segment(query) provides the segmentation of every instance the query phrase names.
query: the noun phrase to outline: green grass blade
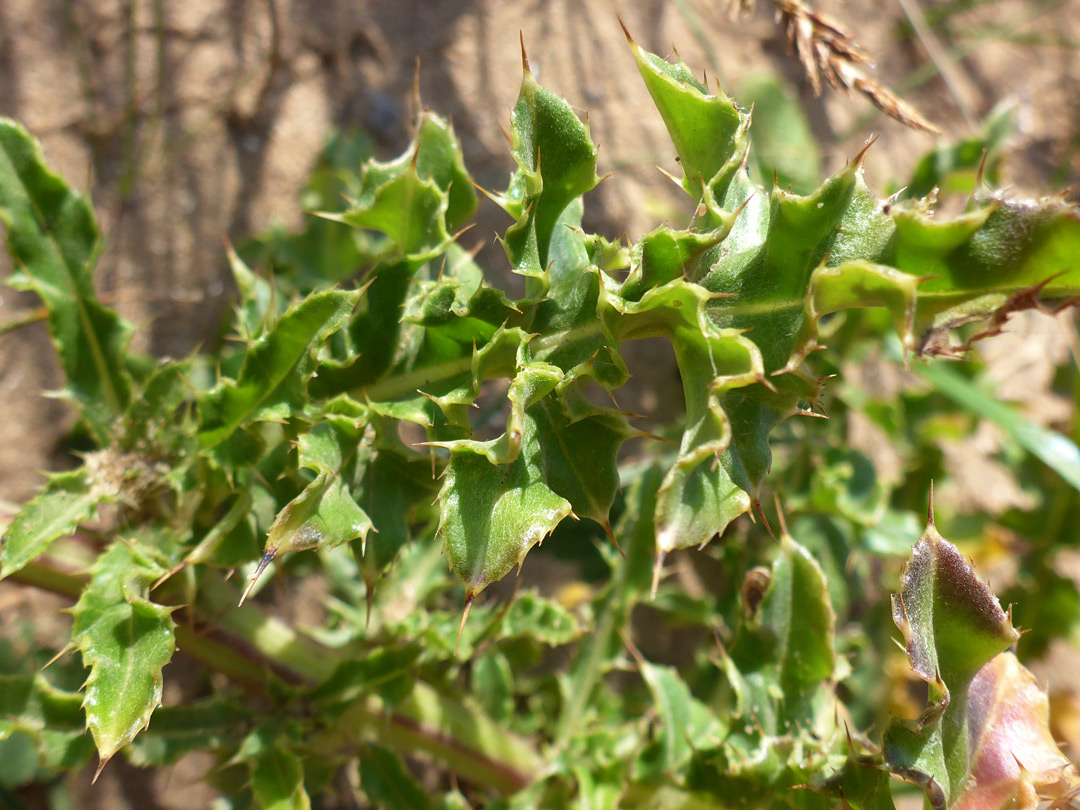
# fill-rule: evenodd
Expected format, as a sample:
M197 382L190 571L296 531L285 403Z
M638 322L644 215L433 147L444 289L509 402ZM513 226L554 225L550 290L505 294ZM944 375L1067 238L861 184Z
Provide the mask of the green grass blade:
M932 365L912 364L913 372L928 383L936 390L972 413L993 423L1020 445L1064 478L1071 486L1080 491L1080 448L1061 433L1043 427L1033 422L1011 406L996 399L990 394L938 362Z

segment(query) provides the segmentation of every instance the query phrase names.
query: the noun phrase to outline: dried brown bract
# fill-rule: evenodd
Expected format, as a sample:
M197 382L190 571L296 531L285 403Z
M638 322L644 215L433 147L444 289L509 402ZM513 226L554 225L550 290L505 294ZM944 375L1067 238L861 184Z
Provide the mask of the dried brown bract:
M790 46L796 52L816 96L821 94L823 77L835 89L853 90L861 94L888 116L911 128L933 134L941 134L941 130L923 116L914 106L900 98L890 89L869 75L874 66L866 51L849 32L833 19L818 12L802 0L774 0L777 22L783 26ZM754 0L728 0L728 12L733 16L750 12L754 6Z

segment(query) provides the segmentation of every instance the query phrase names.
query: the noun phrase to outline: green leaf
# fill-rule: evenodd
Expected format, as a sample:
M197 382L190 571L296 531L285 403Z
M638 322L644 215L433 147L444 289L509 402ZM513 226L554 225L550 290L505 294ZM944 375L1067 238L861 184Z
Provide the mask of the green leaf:
M0 540L0 580L19 570L46 550L53 541L74 532L80 523L92 517L98 504L109 496L108 490L94 488L88 479L87 471L83 468L53 476L44 489L21 509Z
M827 582L819 564L805 548L783 532L778 553L770 568L747 571L742 588L742 619L730 655L722 654L718 662L730 687L731 713L746 723L733 722L734 731L725 757L733 762L745 760L748 770L763 768L769 779L790 778L802 768L815 773L809 763L816 760L822 769L842 750L843 730L836 717L836 698L831 685L843 675L835 650L835 619ZM803 762L785 752L791 745L802 751Z
M163 571L149 563L131 547L118 542L98 558L91 570L91 579L73 609L72 642L82 655L84 665L90 669L83 706L86 713L86 724L92 735L103 767L115 752L133 740L147 725L162 696L162 669L170 660L175 649L174 624L170 608L154 604L144 597L149 585Z
M304 775L302 763L299 757L279 743L273 742L261 746L252 761L251 787L258 805L264 810L310 810L311 804L304 786Z
M667 127L678 154L684 174L682 186L695 201L702 200L705 189L709 189L713 198L720 200L728 183L742 161L748 148L747 133L750 120L717 88L716 94L710 94L707 87L696 79L688 66L680 60L676 65L641 49L632 39L630 46L646 86Z
M786 701L791 703L817 685L833 677L837 666L834 642L835 617L829 597L829 587L819 564L805 548L784 532L780 539L780 552L772 566L767 586L757 606L743 605L749 616L731 653L741 672L748 673L764 664L775 668Z
M929 365L916 364L912 368L913 372L937 390L967 410L995 424L1017 443L1056 472L1075 489L1080 490L1080 450L1074 442L1059 432L1042 427L1029 419L1012 406L1001 401L940 363Z
M509 662L503 653L497 651L484 654L472 664L471 681L472 693L477 702L495 722L506 724L513 717L514 703L513 676Z
M1013 653L1008 652L998 656L980 670L968 691L969 773L961 794L950 806L968 810L994 810L1057 797L1080 788L1080 774L1059 749L1049 726L1050 715L1048 698L1031 673L1021 665Z
M269 529L262 559L250 578L244 599L267 566L275 559L285 553L339 545L358 538L364 538L373 527L366 513L355 503L343 479L331 471L323 471L295 498L278 514Z
M453 449L440 494L441 517L438 532L442 536L451 566L466 585L466 598L470 601L489 584L500 579L523 560L528 551L554 529L557 524L571 513L571 504L545 484L538 454L537 429L533 419L525 418L520 437L522 450L513 461L498 465L470 449Z
M674 669L640 661L639 668L658 708L661 722L660 741L662 752L660 763L662 771L672 773L685 766L694 750L711 748L719 744L727 734L727 727L708 707L693 697L686 683Z
M299 410L306 400L306 384L316 367L315 354L328 336L342 326L357 301L358 294L340 291L329 291L312 295L286 312L272 330L249 347L242 370L236 380L224 379L200 401L201 426L199 436L202 446L209 450L223 445L241 428L255 421L283 421Z
M427 810L431 805L428 794L406 769L400 758L393 752L381 745L371 744L364 747L359 764L360 787L375 806L405 810Z
M971 774L973 747L970 713L973 706L972 681L989 662L1018 641L1019 635L986 584L980 580L966 558L950 543L942 538L931 521L914 547L902 578L900 592L893 600L893 619L903 634L911 669L930 686L928 705L917 722L895 720L885 734L885 755L891 769L923 786L934 807L952 806L963 792Z
M359 228L370 228L386 234L396 244L396 257L406 257L410 263L419 263L445 250L451 241L451 232L458 230L468 221L476 207L476 196L463 162L459 145L450 125L438 116L425 112L422 116L413 142L403 155L387 163L371 162L365 168L358 197L345 213L326 212L321 216Z
M519 168L511 180L509 189L495 200L517 220L506 232L502 241L514 271L527 277L526 299L542 300L550 281L547 275L557 224L567 207L599 182L596 172L596 148L591 139L588 127L581 122L568 103L541 87L530 70L523 50L524 75L517 102L511 115L511 151Z
M592 519L601 524L607 524L619 485L617 455L623 442L633 434L622 415L616 412L592 407L571 417L560 398L546 397L531 410L538 429L537 435L545 481L553 491L568 500L575 515Z
M8 281L14 286L35 291L49 310L49 324L68 382L68 389L79 404L96 439L103 441L110 435L112 420L123 412L130 398L130 380L125 370L125 351L132 329L112 310L101 305L94 293L93 270L101 244L89 203L46 167L40 146L20 125L8 119L0 119L0 216L7 228L9 250L20 271Z
M1010 313L1080 294L1080 274L1071 258L1080 248L1080 215L1075 207L1053 199L1030 204L978 191L970 211L954 219L934 218L928 201L881 201L866 187L859 170L860 156L805 197L774 188L769 194L752 186L739 168L745 157L749 119L721 94L711 94L682 63L670 64L631 45L639 69L679 151L687 191L700 202L689 232L663 229L644 238L634 252L636 264L623 287L606 298L625 317L638 314L628 305L682 284L707 291L707 317L716 331L703 326L671 336L684 382L688 426L678 463L665 482L657 524L659 558L670 548L703 543L750 506L772 462L767 435L781 420L815 405L821 385L804 373L803 360L820 345L818 326L821 317L850 307L887 307L906 348L924 354L955 354L963 348L949 344L949 331L965 323L982 322L984 327L965 343L997 332ZM760 354L760 371L722 384L723 373L708 374L709 354L697 348L692 357L681 339L716 335L737 330ZM637 332L619 323L632 318L604 317L608 331L623 341ZM711 384L721 389L713 402L703 403ZM714 243L691 246L712 229ZM652 319L671 318L665 308L657 307ZM720 471L705 460L720 457Z

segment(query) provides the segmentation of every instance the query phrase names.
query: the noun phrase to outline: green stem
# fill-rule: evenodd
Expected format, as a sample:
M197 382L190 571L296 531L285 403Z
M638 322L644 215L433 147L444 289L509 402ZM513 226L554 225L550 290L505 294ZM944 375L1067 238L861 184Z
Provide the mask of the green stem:
M337 726L351 730L348 740L355 743L364 733L372 733L386 744L411 753L423 753L435 759L470 782L504 792L516 791L528 784L544 763L529 742L506 731L476 708L439 692L426 683L416 682L408 699L391 711L374 695L353 703ZM216 615L213 628L194 620L186 624L182 613L175 632L178 649L252 692L267 695L275 673L292 673L304 686L317 686L349 658L347 652L326 647L249 603L236 608L237 593L219 578L209 578L200 592L198 608L203 614ZM50 563L32 562L13 575L12 579L77 601L86 582L86 576L65 571Z

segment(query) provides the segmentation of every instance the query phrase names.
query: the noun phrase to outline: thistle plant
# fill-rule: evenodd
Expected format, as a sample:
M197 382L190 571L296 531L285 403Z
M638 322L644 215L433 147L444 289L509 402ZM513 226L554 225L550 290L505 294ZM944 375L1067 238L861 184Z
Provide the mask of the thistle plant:
M865 549L902 510L875 483L872 510L833 450L810 486L788 498L793 524L771 540L765 519L775 437L821 409L825 376L812 354L855 351L831 315L852 309L886 311L904 358L959 357L1022 308L1060 309L1080 295L1080 213L1061 199L1022 201L979 187L961 215L935 216L933 198L878 198L863 181L860 154L808 196L754 186L748 175L750 116L728 96L630 41L630 51L676 148L692 213L684 227L662 225L631 244L582 230L583 198L600 180L588 125L534 77L527 62L509 133L516 169L504 191L484 193L513 220L499 241L525 292L518 299L497 287L461 241L479 200L451 126L431 110L420 113L413 142L397 160L357 162L345 147L316 174L309 191L325 209L298 234L277 234L227 254L239 293L229 337L217 352L157 361L129 349L132 327L96 298L91 275L101 242L88 202L46 168L39 147L18 123L0 123L0 204L17 272L8 282L39 294L89 450L13 516L0 547L0 575L71 598L71 640L47 669L51 651L2 648L0 743L29 763L4 785L44 779L122 754L138 766L165 766L197 748L212 751L220 765L209 776L228 807L386 806L391 807L662 807L763 806L889 808L900 778L923 789L932 807L994 808L1076 796L1077 775L1049 733L1046 696L1011 651L1019 635L991 592L933 522L896 542L911 553L891 606L913 677L928 683L929 700L919 716L893 719L867 675L884 660L888 613L874 607ZM670 341L682 383L686 414L663 443L615 405L597 405L589 387L615 392L628 381L625 344L646 337ZM554 532L605 571L576 597L525 590L497 600L482 596ZM676 668L649 654L631 628L640 607L714 638ZM284 594L303 576L326 582L326 618L315 626L295 627L273 615L270 567L285 573ZM225 677L202 683L191 702L161 706L168 662L181 653ZM686 594L670 560L709 559L720 584L715 593ZM496 436L483 440L476 403L494 381L506 392ZM543 654L563 647L565 665Z

